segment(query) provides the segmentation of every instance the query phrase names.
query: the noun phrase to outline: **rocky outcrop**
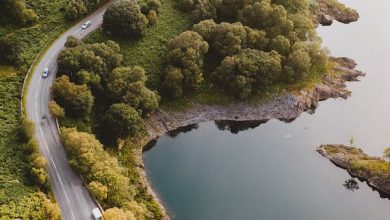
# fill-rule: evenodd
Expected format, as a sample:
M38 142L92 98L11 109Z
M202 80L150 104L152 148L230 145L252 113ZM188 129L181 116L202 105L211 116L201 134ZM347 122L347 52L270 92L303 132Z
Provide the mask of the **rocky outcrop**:
M364 153L361 149L353 147L349 147L344 145L321 145L317 150L320 154L327 158L337 166L342 168L348 171L351 176L356 177L362 180L367 182L369 186L376 190L380 192L382 196L386 197L390 197L390 164L382 158L378 157L371 157Z
M298 95L286 92L281 94L275 94L270 98L258 104L253 104L238 101L226 106L193 104L184 111L177 112L160 110L149 118L146 123L151 139L158 137L167 131L171 131L181 127L202 122L219 120L242 121L260 121L272 119L281 119L289 122L299 116L302 112L316 108L319 102L331 98L341 98L346 99L350 96L351 92L346 89L346 81L356 81L365 74L354 69L356 64L353 60L346 58L332 58L335 62L335 70L338 74L324 74L322 82L312 88L300 91Z
M343 4L338 2L334 0L318 0L318 6L316 14L317 16L316 22L317 22L325 26L328 26L332 24L334 19L342 23L348 24L349 23L357 21L359 18L359 14L356 10L349 8Z

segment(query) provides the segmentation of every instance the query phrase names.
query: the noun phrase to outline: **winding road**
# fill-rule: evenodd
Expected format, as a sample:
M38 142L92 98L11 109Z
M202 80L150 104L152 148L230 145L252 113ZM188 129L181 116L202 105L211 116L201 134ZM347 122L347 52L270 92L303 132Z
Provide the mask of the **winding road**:
M81 179L71 168L68 162L67 156L60 139L55 119L48 110L48 103L51 99L50 88L54 81L58 69L56 61L59 53L63 48L68 36L73 35L81 39L87 36L87 35L101 26L103 15L108 6L115 1L110 1L72 27L64 33L50 46L37 65L32 75L27 91L26 109L28 117L35 123L36 129L36 136L42 153L48 161L47 170L54 195L61 210L61 216L63 220L92 220L92 209L98 207L87 190ZM45 68L49 68L51 74L46 78L42 78L42 73ZM93 23L86 29L82 30L80 26L88 20ZM44 114L47 118L42 118Z

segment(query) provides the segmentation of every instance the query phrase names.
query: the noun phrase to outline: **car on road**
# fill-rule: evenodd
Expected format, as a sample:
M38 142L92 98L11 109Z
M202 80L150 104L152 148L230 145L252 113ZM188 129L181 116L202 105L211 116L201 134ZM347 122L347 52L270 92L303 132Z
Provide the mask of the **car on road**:
M103 217L99 209L100 208L94 208L92 211L92 213L94 220L102 220L103 218Z
M87 28L91 25L91 21L87 21L82 25L82 29L86 29Z
M43 71L42 76L43 78L47 78L49 74L49 69L47 68L46 67Z

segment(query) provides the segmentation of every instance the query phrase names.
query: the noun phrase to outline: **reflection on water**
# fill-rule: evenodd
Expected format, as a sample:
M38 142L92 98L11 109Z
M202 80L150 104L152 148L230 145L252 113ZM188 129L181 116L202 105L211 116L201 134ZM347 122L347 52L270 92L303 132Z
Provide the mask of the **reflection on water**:
M213 122L203 123L186 133L174 133L175 138L164 136L157 140L156 146L144 154L145 167L152 185L163 201L174 219L195 220L203 219L246 220L383 220L389 220L390 199L381 199L380 194L358 179L350 180L351 176L345 170L338 168L327 159L318 154L314 149L321 144L347 144L351 136L356 138L356 146L362 147L364 151L373 156L382 155L384 148L390 144L390 30L389 26L390 20L390 0L341 0L358 10L361 16L359 22L346 25L335 23L330 27L323 27L319 29L320 34L334 56L344 56L352 58L359 64L357 68L368 74L361 82L348 84L348 88L352 90L352 97L347 100L328 100L320 103L317 109L304 114L290 123L271 120L265 124L258 123L248 124L225 122Z
M249 129L253 129L267 122L268 120L248 121L238 121L222 120L218 120L220 121L215 121L215 124L219 130L225 131L229 131L234 134L238 134L239 132L244 131Z

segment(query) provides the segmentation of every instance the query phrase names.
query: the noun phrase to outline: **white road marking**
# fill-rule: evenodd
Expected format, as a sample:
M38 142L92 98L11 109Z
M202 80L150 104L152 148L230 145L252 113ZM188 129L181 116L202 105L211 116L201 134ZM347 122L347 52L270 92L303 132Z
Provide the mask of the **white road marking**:
M63 183L56 166L54 161L52 157L50 157L52 163L55 170L57 176L63 189L65 188ZM43 142L45 147L49 153L50 155L50 151L47 144L41 127L39 127L40 129L40 133L43 139ZM70 201L70 200L66 191L64 189L63 191L67 201L68 205L71 206ZM75 219L73 213L72 214L72 219Z

